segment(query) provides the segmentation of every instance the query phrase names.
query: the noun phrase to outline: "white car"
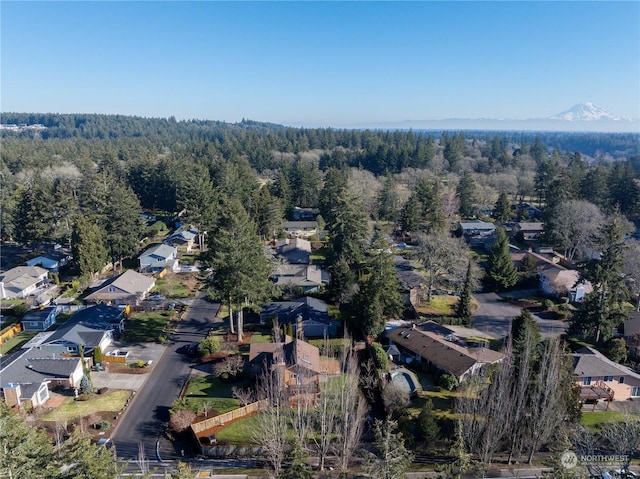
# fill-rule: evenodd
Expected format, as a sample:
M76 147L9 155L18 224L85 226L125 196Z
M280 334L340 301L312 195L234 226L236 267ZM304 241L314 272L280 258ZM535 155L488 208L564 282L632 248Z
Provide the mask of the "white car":
M149 296L148 299L154 301L162 301L166 299L166 297L160 294L156 294Z

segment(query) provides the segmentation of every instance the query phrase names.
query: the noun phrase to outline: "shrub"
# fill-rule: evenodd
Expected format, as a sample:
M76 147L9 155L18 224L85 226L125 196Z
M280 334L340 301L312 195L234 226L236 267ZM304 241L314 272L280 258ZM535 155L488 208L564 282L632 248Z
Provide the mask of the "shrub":
M79 391L81 395L88 394L92 392L93 388L92 384L89 378L85 375L81 379L79 387Z
M388 357L381 344L375 342L370 345L370 350L375 362L378 369L383 371L387 369L388 363Z
M164 335L159 335L156 339L157 342L161 344L163 344L167 342L167 337Z
M452 375L448 374L442 374L439 379L440 386L449 391L451 391L458 387L459 383L456 377Z
M96 347L93 351L93 356L94 364L98 364L103 362L103 355L102 351L100 347Z
M135 364L137 368L143 368L147 367L147 365L146 361L142 360L138 360Z
M551 310L554 306L554 305L553 301L547 298L542 301L542 307L546 310Z
M90 394L82 393L84 394L80 394L74 399L77 401L86 401L90 399Z
M111 423L109 421L103 420L99 422L98 429L103 431L108 429L111 427Z
M210 355L220 351L221 349L220 342L217 337L210 337L202 340L199 344L198 348L201 354L204 356Z

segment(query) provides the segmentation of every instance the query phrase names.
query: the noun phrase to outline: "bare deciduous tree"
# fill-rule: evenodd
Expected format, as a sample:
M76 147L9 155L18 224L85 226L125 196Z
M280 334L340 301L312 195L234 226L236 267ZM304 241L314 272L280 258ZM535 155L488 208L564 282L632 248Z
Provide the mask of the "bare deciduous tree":
M559 204L545 226L549 231L554 241L564 250L564 254L569 260L578 259L583 259L587 251L594 246L594 236L598 229L604 222L604 216L596 205L584 200L569 200Z
M220 376L224 374L227 374L231 376L235 376L243 371L244 365L244 360L240 354L228 356L221 361L215 364L214 369L214 373L216 376Z
M138 453L136 457L136 462L139 468L142 475L145 475L149 473L149 464L146 458L144 442L140 440L138 443Z
M253 402L254 402L255 398L254 391L248 388L240 388L233 386L231 390L234 398L238 399L238 400L242 406L245 406Z
M196 415L193 411L186 409L180 409L173 412L170 417L169 424L170 429L176 432L181 432L185 430L192 424L196 417Z

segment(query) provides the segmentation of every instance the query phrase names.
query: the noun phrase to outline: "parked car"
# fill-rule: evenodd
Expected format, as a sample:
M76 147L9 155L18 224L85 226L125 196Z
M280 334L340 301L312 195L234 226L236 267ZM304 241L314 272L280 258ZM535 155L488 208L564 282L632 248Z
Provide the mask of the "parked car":
M154 301L162 301L166 299L167 298L163 295L159 294L155 294L150 296L149 295L148 299Z
M631 471L626 469L622 468L610 471L610 474L613 478L618 479L630 479L640 477L637 473Z

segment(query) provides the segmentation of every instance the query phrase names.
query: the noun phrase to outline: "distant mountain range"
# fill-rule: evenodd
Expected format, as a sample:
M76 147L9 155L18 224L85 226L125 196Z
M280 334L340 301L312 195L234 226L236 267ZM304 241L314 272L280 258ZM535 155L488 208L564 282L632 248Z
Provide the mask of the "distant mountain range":
M457 130L499 130L544 131L614 132L640 132L640 119L629 119L616 116L607 110L589 102L577 104L568 110L546 118L528 119L496 119L486 118L472 119L454 118L438 120L409 120L397 122L386 122L343 126L350 128L391 129Z

